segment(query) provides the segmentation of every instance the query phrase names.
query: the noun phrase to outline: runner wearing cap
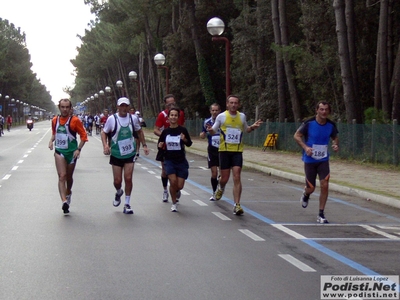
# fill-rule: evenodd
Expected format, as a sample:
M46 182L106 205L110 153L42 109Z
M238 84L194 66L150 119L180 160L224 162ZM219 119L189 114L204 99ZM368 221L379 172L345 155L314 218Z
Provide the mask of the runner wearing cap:
M133 186L133 179L134 163L137 150L137 146L136 138L142 144L145 155L150 154L146 144L144 134L137 118L128 113L130 102L128 98L123 97L118 99L117 104L118 108L117 113L107 119L101 134L104 154L110 156L110 163L112 167L114 181L114 185L116 192L113 204L116 208L120 205L122 196L124 192L121 188L122 186L122 175L124 176L125 188L125 203L123 213L128 214L134 214L130 204L130 198ZM106 142L109 137L110 145Z

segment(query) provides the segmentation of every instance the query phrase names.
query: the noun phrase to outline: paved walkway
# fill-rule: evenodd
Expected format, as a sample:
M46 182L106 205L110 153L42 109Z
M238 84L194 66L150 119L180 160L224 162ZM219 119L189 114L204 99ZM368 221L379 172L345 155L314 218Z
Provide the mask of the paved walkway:
M400 208L400 171L385 170L374 166L365 166L355 163L335 159L331 160L330 167L331 171L330 190L337 191L348 195L352 195L391 206ZM249 147L245 146L244 155L244 166L248 167L261 171L270 175L276 176L304 184L304 171L300 148L298 154L284 153L274 150L267 150L264 152L261 148ZM207 141L193 136L193 145L186 148L187 152L194 153L203 156L207 156ZM152 130L145 129L146 140L157 141L157 137L153 134Z

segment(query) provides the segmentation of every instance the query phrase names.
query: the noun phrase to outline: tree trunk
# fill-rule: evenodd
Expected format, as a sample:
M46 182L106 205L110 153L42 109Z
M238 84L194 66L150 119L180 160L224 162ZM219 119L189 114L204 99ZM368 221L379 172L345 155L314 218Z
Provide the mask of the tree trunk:
M396 59L394 66L392 81L393 92L392 119L392 120L396 119L399 120L400 118L400 44L399 42L398 49Z
M276 52L276 63L277 85L277 89L279 110L279 122L284 122L286 115L286 103L285 99L284 78L284 66L282 57L281 46L282 45L281 41L281 37L279 23L279 17L278 0L271 0L272 16L272 21L274 33L274 42L279 48ZM294 120L297 121L297 119Z
M298 97L297 90L295 85L294 74L293 69L289 60L288 56L284 50L283 57L284 65L285 69L287 82L288 82L289 92L291 100L293 115L295 121L301 118L300 103ZM286 0L279 0L279 6L278 8L279 12L280 28L282 47L289 47L288 36L287 24L286 17Z
M199 75L200 82L203 94L205 98L205 104L208 106L216 102L216 98L214 92L207 63L206 62L201 45L201 43L197 32L195 12L195 7L194 0L186 0L187 7L187 11L190 25L192 38L196 54L198 71Z
M388 26L388 0L381 0L380 3L379 34L379 43L378 45L380 53L379 59L380 73L380 85L382 104L382 110L386 119L390 114L389 91L388 61L387 44L387 38L388 34L387 30Z
M355 20L356 18L354 10L354 0L347 0L346 3L345 10L347 30L347 35L349 51L349 56L351 68L351 72L353 81L353 90L355 102L358 108L356 112L358 115L356 119L361 121L363 108L361 107L362 103L359 99L359 86L358 82L357 59L357 52L356 43Z
M344 102L346 110L346 118L348 123L351 123L354 118L359 122L362 120L357 119L357 117L356 108L354 96L354 89L351 68L349 50L347 32L345 14L345 5L344 0L334 0L333 5L335 12L336 25L336 29L338 41L338 48L342 82L343 90L343 94Z

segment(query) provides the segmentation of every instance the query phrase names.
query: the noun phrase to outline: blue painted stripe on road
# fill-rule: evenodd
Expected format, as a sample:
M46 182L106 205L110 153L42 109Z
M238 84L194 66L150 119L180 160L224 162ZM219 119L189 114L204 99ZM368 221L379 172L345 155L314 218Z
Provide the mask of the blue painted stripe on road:
M315 249L341 262L346 265L359 271L363 274L368 275L373 275L380 276L382 275L374 271L357 263L352 260L345 257L345 256L341 255L336 252L325 247L312 240L306 239L299 239L310 246ZM256 218L268 224L277 224L276 222L263 216L260 214L242 205L246 213L251 215ZM189 179L186 181L204 191L208 192L212 192L211 189L205 187ZM221 200L225 201L233 205L234 202L230 199L224 196ZM331 198L335 201L340 202L349 206L350 204L342 200ZM157 167L159 164L149 159L144 159ZM361 209L365 209L355 205L350 205Z
M374 271L370 269L365 267L358 263L339 254L334 251L327 248L321 245L314 241L305 239L306 240L302 240L303 242L325 254L357 270L366 275L374 275L378 276L382 275Z

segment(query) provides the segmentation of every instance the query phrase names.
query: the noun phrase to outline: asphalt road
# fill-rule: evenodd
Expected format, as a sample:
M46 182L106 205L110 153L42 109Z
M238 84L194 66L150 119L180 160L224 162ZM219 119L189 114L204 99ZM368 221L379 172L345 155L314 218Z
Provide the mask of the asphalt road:
M400 210L334 193L330 194L326 211L330 224L316 224L318 205L315 195L306 210L298 203L303 186L246 169L242 174L244 215L239 217L232 214L232 182L228 183L223 199L217 202L210 202L210 174L204 158L189 153L190 174L185 186L177 213L170 212L170 204L161 203L160 164L154 160L156 151L155 143L147 143L152 151L148 157L141 156L135 166L132 207L135 215L123 215L121 206L115 209L112 204L114 193L111 170L107 157L103 155L99 136L92 136L83 149L76 169L70 215L63 215L58 193L53 154L47 147L50 136L50 122L38 122L30 133L25 127L15 128L0 139L0 299L292 299L303 300L320 299L320 275L400 275L400 265L398 251L400 243Z

